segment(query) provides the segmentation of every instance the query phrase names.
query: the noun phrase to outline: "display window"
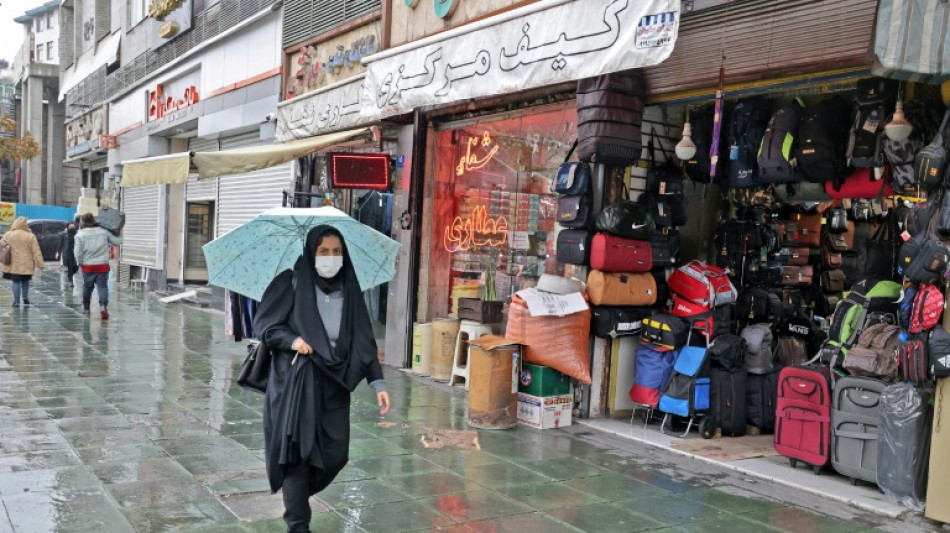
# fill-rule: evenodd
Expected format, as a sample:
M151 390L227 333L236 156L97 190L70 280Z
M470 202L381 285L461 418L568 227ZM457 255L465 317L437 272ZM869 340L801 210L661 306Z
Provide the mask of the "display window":
M541 273L557 273L559 266L555 259L557 196L551 186L558 168L570 151L576 137L576 110L573 104L548 107L525 114L451 125L434 133L435 164L427 184L426 218L429 222L424 246L428 256L428 278L419 289L427 291L428 319L454 316L459 297L477 297L492 301L504 301L515 291L534 285Z

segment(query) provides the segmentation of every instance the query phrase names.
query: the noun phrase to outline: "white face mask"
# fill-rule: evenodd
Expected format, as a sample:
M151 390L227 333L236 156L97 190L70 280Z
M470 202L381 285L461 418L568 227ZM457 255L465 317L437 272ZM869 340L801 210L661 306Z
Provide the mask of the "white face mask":
M315 267L316 271L321 277L329 279L335 276L341 269L343 265L343 256L317 256L315 259Z

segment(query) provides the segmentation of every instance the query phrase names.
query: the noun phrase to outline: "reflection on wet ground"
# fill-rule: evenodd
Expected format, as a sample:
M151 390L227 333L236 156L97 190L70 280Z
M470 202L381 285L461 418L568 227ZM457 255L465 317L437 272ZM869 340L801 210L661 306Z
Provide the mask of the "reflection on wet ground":
M225 335L223 315L178 304L162 305L154 297L126 291L114 295L111 322L81 318L79 293L67 291L58 272L46 272L37 280L32 308L12 309L7 283L0 292L0 499L0 533L168 531L233 532L283 531L281 496L270 494L265 480L260 415L263 397L231 385L245 350ZM359 388L352 410L351 462L332 486L314 498L313 531L353 532L450 531L518 532L727 531L851 532L872 528L869 518L846 520L832 518L719 483L716 476L702 476L647 459L635 452L591 441L584 432L518 430L472 432L466 425L466 396L421 382L389 368L387 378L395 407L381 420L368 387Z

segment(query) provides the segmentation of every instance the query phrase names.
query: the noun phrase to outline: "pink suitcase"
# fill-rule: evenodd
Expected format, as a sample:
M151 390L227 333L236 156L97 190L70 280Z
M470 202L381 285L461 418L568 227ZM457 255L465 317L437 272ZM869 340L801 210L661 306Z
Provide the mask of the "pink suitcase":
M604 233L598 233L592 238L590 256L590 264L593 269L610 272L649 272L653 267L651 243L647 241L632 240Z

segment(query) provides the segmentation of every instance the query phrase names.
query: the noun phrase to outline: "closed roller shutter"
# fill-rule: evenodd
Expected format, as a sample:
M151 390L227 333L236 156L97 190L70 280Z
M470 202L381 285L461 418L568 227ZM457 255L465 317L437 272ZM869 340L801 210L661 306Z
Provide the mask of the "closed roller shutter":
M126 222L122 232L123 242L121 249L121 262L138 266L156 269L163 268L164 242L166 201L164 184L153 186L131 187L122 189L122 209L126 215Z
M198 152L217 151L219 148L219 143L217 139L205 139L197 137L191 137L188 141L188 150L192 152Z
M725 53L725 83L750 83L777 78L838 69L867 68L866 56L873 37L877 2L862 0L784 0L779 9L772 0L746 0L683 14L675 48L669 58L658 65L643 69L651 96L713 87L717 85L721 54Z
M290 189L292 184L292 164L287 164L260 170L244 174L220 177L218 195L216 219L216 237L219 237L253 218L265 210L282 205L284 191Z
M293 45L342 25L346 22L381 9L381 0L286 0L284 4L283 35L283 44L285 48Z
M218 178L197 180L197 175L190 175L186 184L186 202L209 201L217 201L217 196Z
M252 130L254 131L244 133L229 137L220 139L220 150L226 150L264 144L270 144L268 143L262 143L261 138L260 130Z

